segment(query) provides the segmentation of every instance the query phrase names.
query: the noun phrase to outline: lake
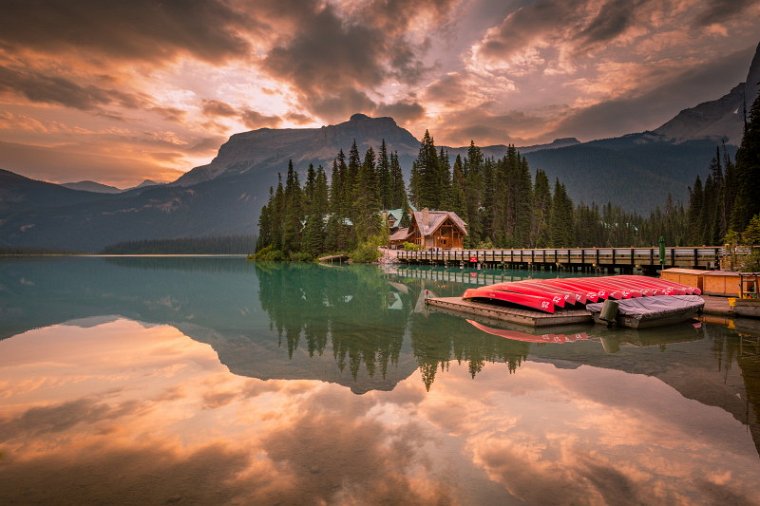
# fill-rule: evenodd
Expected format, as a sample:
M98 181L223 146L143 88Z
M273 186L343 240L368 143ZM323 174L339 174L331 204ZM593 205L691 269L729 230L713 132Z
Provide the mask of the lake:
M610 330L589 324L550 331L575 337L575 342L541 344L507 339L481 331L461 317L430 310L423 302L426 295L456 295L472 284L527 277L527 272L361 266L258 265L239 258L63 258L13 259L0 260L0 504L758 504L760 500L760 345L757 333L716 323L691 323L650 331ZM510 326L525 334L546 334Z

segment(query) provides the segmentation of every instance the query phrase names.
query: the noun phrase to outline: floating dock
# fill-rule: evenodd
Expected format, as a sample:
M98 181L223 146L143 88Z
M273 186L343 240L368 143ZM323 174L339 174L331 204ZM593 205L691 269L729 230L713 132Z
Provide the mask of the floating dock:
M461 313L470 314L494 320L511 322L532 327L540 327L593 322L591 315L586 309L566 310L557 311L552 314L531 310L465 300L460 297L444 297L440 298L426 298L425 303L431 306Z

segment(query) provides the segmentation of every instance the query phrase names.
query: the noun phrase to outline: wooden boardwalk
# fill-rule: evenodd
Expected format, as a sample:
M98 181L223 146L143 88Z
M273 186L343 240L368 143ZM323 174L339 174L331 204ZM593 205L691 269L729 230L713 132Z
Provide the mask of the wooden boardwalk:
M401 263L439 265L461 265L477 267L534 268L553 270L560 268L571 270L587 271L605 269L611 272L615 270L630 272L636 269L652 271L660 268L659 248L566 248L522 249L486 249L398 251L398 259ZM666 247L665 267L679 267L703 269L717 269L724 250L718 246L709 247Z
M464 300L460 297L444 297L442 298L429 298L424 301L429 305L458 313L465 313L483 317L494 320L505 321L533 327L541 327L557 325L563 325L592 322L591 314L586 309L557 311L553 314L530 310Z

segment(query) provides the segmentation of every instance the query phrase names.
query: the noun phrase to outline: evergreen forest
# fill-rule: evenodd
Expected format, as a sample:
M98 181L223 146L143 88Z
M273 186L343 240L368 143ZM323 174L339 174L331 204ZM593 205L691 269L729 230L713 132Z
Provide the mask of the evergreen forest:
M281 175L276 188L270 188L268 203L262 208L256 249L258 258L308 260L327 253L373 250L387 243L388 233L383 223L382 210L424 208L456 212L469 226L465 248L512 247L516 248L643 246L656 245L661 235L670 246L738 244L760 244L760 102L758 98L751 108L740 148L733 161L724 146L717 146L705 182L698 176L689 191L689 201L685 204L669 198L647 216L624 210L613 203L573 202L559 178L551 181L539 167L533 175L526 159L511 144L501 158L486 157L472 141L465 157L458 156L452 161L444 148L438 149L430 132L425 132L407 184L404 180L397 154L389 151L384 139L376 152L372 147L362 154L354 141L347 158L341 149L332 163L329 180L325 168L309 166L303 185L291 162L283 183ZM401 226L408 225L410 218L406 213Z

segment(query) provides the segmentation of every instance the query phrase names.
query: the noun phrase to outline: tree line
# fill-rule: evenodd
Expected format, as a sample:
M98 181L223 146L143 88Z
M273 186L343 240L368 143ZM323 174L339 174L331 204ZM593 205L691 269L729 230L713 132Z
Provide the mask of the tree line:
M687 221L688 241L694 244L733 244L740 243L754 245L760 244L760 95L751 107L748 118L745 122L742 142L736 154L735 164L728 156L724 147L722 157L719 148L711 161L708 174L704 182L697 176L693 185L690 189Z
M412 166L407 188L396 153L389 153L384 139L377 155L371 147L361 156L354 141L347 159L341 149L333 161L330 183L323 168L309 166L303 187L293 166L289 162L285 183L280 179L276 188L270 188L269 202L262 208L257 249L277 258L312 258L327 252L349 251L362 245L382 244L385 227L381 219L381 210L413 207L455 211L467 224L469 233L464 247L575 247L652 246L663 236L669 245L721 245L726 239L754 243L753 227L760 229L760 100L756 100L750 112L742 142L734 163L725 149L717 148L704 184L699 176L690 190L687 207L670 197L647 216L627 211L611 203L574 203L559 178L552 183L541 168L532 175L526 158L511 144L501 158L486 157L472 140L465 156L457 155L452 164L446 149L436 147L433 137L426 130Z
M248 254L254 247L257 239L253 236L243 235L235 235L232 236L204 237L126 241L107 246L100 252L104 254Z
M383 209L405 208L407 204L405 184L397 153L390 153L383 139L377 155L372 146L361 156L354 140L347 158L341 149L332 163L330 184L324 167L309 165L305 182L301 185L298 174L289 161L284 185L280 174L276 188L270 188L268 203L261 210L259 224L259 239L257 245L257 255L262 258L281 259L310 259L326 252L352 251L362 244L383 242L386 231L379 212Z

